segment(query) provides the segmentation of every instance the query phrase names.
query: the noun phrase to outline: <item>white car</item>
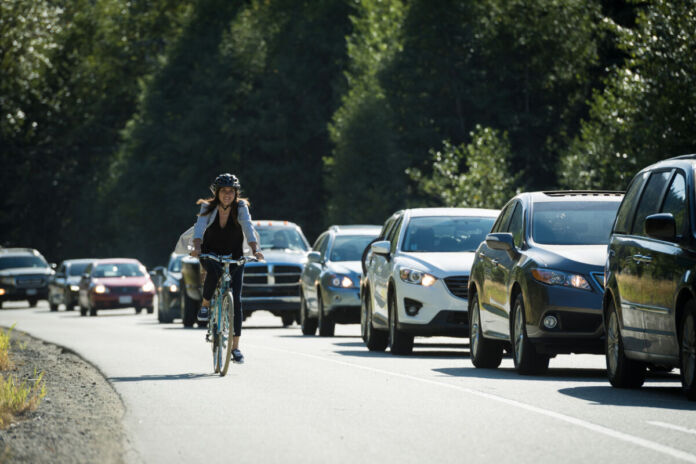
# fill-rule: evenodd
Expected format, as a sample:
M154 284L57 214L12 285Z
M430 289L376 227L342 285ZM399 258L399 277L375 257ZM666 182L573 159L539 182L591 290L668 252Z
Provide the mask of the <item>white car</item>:
M365 256L365 271L361 285L361 319L362 337L370 351L384 351L388 345L392 354L407 354L412 351L414 336L445 336L468 337L468 280L476 249L490 231L500 211L487 209L451 208L422 208L398 211L386 221L379 236Z

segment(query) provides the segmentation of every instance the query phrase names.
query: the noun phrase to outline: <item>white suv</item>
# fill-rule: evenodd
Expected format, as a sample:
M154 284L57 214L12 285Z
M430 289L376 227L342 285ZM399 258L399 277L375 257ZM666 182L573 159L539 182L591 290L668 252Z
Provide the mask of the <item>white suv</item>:
M393 354L407 354L412 351L414 336L447 336L468 337L468 282L475 251L488 233L498 215L499 210L456 208L423 208L398 211L386 221L378 238L367 252L364 261L366 271L361 284L361 319L362 337L370 351L384 351L388 345Z

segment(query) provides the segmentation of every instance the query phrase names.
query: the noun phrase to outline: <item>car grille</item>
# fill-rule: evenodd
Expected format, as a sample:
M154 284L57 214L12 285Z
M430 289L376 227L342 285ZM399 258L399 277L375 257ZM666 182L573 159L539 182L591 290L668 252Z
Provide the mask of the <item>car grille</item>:
M109 292L113 294L130 294L137 293L139 289L139 287L135 286L112 286L114 287L109 287Z
M592 272L590 273L594 280L597 285L603 290L604 290L604 273L602 272Z
M243 284L244 284L243 297L264 297L287 296L299 296L299 282L302 269L300 266L267 264L269 265L249 265L245 266Z
M457 297L462 298L468 298L468 288L469 276L452 276L444 279L446 285L450 292Z
M45 286L46 282L44 278L40 276L28 276L24 277L15 277L15 283L16 287L21 288L32 288Z

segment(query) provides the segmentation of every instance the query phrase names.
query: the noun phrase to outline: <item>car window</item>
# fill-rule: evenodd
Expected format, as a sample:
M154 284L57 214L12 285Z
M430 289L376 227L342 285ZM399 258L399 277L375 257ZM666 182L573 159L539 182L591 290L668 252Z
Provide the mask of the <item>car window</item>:
M646 217L659 211L660 206L663 193L666 189L667 183L671 175L671 171L653 172L647 183L640 200L638 206L631 231L632 235L645 235L644 224Z
M674 216L676 225L676 232L680 235L684 233L686 222L686 213L687 209L685 180L682 173L677 172L667 192L661 212L666 213L670 213Z
M325 238L326 234L322 234L317 238L315 242L312 246L312 251L318 251L318 250L321 245L322 240Z
M182 266L182 261L185 255L178 255L171 258L168 268L170 272L181 272Z
M91 273L93 266L91 263L85 268L85 270L83 274L91 274Z
M355 236L339 236L335 237L330 254L330 261L338 261L342 262L349 261L360 261L364 250L367 246L375 237L374 235L357 235Z
M616 197L615 201L586 201L580 200L556 202L534 202L531 221L532 238L535 243L551 245L603 245L608 243L612 226L620 203L620 198Z
M325 257L330 240L330 236L327 232L323 237L320 244L319 243L319 248L315 251L317 251L321 254L322 260Z
M388 236L387 240L389 240L391 244L390 250L393 254L397 248L397 244L400 233L401 226L403 222L403 216L398 218L396 223L393 227Z
M499 215L491 231L491 232L496 233L505 231L511 215L513 213L516 202L511 202L507 205L506 205Z
M286 249L298 251L308 251L306 243L301 234L295 227L283 226L257 226L256 229L259 235L261 249Z
M0 270L10 269L17 268L42 268L49 267L45 260L38 256L9 256L0 258Z
M650 173L646 172L634 178L626 193L617 215L613 232L620 234L626 234L630 232L630 227L638 199L643 186L648 178Z
M77 276L82 275L86 268L89 263L73 263L70 267L69 271L69 275L72 276Z
M495 218L489 217L443 216L433 216L431 217L417 217L411 219L405 232L401 250L407 252L472 252L476 250L481 242L485 240L486 234L490 231Z
M65 264L61 264L61 265L57 271L56 274L60 274L65 275L66 271L66 266Z
M92 277L100 278L109 277L130 277L143 276L145 275L144 268L140 265L136 263L103 263L97 265L92 272Z
M518 248L521 248L523 243L523 210L522 205L517 201L507 230L507 231L512 233L515 246Z
M395 218L389 218L385 223L380 234L378 238L382 240L385 240L391 230L392 227L395 222Z

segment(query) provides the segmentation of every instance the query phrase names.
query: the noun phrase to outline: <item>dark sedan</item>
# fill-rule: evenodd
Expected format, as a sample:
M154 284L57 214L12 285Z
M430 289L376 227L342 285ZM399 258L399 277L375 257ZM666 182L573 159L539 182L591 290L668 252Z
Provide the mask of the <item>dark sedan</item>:
M486 240L478 248L472 269L469 287L470 340L472 362L477 367L495 368L500 364L504 347L510 347L516 369L522 374L540 373L546 370L551 357L564 353L603 353L602 299L603 293L603 273L610 231L623 194L617 192L566 191L524 193L513 198L503 209Z
M158 278L157 287L157 307L158 321L162 323L170 323L181 314L181 295L182 273L182 259L188 255L172 253L169 260L167 267L158 269L156 274Z
M78 305L79 285L81 277L89 263L94 259L75 259L73 260L65 260L59 266L56 272L49 281L49 292L48 299L51 312L57 310L62 303L67 311L72 311Z

